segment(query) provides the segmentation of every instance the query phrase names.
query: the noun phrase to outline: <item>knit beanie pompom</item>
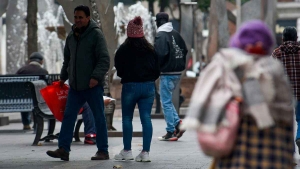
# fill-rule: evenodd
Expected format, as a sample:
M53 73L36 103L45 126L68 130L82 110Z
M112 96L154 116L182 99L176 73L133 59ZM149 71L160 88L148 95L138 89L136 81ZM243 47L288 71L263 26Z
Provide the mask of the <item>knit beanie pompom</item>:
M140 16L136 17L135 17L133 21L135 23L133 24L140 25L142 26L143 24L142 20Z

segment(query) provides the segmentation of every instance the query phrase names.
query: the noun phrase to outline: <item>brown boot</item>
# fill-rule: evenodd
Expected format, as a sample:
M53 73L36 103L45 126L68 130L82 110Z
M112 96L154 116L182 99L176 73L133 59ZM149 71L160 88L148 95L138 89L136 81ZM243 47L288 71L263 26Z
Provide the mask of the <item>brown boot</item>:
M109 154L105 152L100 151L96 151L98 152L92 157L91 156L91 160L108 160L109 158Z
M60 159L65 161L69 161L69 153L64 150L63 148L60 148L54 151L48 151L46 152L48 156L49 155L51 157L56 158L60 158Z
M31 130L31 129L30 125L23 125L23 130Z

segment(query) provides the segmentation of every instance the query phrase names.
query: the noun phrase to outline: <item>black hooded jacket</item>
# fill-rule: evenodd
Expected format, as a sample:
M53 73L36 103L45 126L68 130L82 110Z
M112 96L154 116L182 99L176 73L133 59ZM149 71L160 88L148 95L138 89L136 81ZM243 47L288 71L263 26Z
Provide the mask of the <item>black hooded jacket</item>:
M160 73L159 68L158 60L157 56L153 50L153 52L139 49L137 49L127 44L122 44L117 51L115 57L115 66L117 70L117 74L121 79L121 83L138 82L143 82L154 81L158 78Z
M159 27L158 32L155 38L155 50L157 54L159 59L160 65L161 74L181 74L181 72L185 69L186 65L186 56L188 51L185 43L183 39L178 32L174 30L172 24L169 22Z

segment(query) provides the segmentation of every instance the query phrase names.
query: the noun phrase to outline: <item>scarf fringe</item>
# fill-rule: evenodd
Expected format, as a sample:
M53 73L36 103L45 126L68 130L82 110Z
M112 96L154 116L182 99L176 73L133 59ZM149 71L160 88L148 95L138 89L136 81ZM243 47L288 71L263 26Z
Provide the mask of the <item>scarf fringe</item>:
M209 125L205 124L199 124L201 123L197 120L199 119L189 117L187 118L185 118L182 122L181 127L180 125L180 129L185 130L195 130L203 132L212 133L216 132L218 127L217 126L213 124ZM224 125L225 124L229 122L223 121Z
M180 124L180 129L183 130L195 130L199 129L200 125L200 124L198 120L199 119L189 117L185 117L187 118L183 119L181 126Z

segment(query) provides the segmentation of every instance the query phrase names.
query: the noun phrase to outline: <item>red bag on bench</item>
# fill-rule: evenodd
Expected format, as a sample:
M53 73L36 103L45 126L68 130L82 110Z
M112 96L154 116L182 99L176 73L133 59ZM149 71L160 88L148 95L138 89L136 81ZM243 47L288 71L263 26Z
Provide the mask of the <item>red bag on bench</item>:
M40 92L46 103L56 119L59 121L62 121L63 119L64 113L66 106L68 93L69 87L68 85L64 84L63 87L60 87L60 83L58 82L53 82L52 85L50 85L40 90ZM82 111L82 109L81 109L79 113L83 112Z

